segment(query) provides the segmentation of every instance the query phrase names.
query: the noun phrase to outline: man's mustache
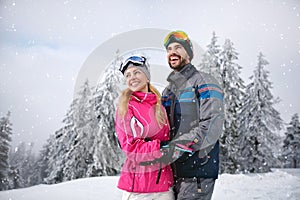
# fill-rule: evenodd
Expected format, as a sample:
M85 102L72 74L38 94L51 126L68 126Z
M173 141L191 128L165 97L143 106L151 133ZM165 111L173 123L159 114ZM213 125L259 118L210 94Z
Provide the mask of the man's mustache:
M180 60L181 56L175 53L173 53L169 55L168 60L169 58L169 61L171 56L175 56L179 57Z

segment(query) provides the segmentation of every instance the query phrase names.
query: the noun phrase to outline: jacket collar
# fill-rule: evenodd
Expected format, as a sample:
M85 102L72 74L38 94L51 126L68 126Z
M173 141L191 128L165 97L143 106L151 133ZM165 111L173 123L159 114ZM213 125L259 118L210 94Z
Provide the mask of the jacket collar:
M134 101L142 103L142 102L146 102L150 104L155 104L157 103L157 99L155 94L151 93L139 92L133 92L133 94L131 96L131 100Z
M173 71L169 76L168 75L167 81L171 83L172 86L173 84L178 88L186 82L186 81L198 70L190 63L185 66L178 72Z

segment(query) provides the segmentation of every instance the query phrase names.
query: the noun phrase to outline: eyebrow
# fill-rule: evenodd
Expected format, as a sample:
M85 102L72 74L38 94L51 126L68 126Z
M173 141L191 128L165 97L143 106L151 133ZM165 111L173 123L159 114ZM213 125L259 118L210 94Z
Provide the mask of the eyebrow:
M177 44L173 46L173 48L178 47L184 47L180 44ZM172 47L169 46L167 49L171 49Z
M180 44L177 44L173 47L184 47Z
M143 72L139 69L135 69L131 72L133 73L137 71ZM124 74L127 75L131 73L127 72Z

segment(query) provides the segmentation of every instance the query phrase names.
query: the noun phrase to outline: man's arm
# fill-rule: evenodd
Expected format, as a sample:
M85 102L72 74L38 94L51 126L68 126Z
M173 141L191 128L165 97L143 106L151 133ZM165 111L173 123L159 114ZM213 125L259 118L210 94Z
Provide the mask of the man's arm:
M224 118L223 97L223 93L221 88L215 79L211 76L207 74L200 75L199 73L200 77L196 85L195 92L198 103L193 107L186 111L180 110L185 113L182 119L187 116L194 118L195 119L189 123L191 124L186 124L186 122L181 120L181 124L175 138L170 143L176 144L180 143L192 148L194 152L195 151L199 151L200 157L208 154L211 149L212 149L222 133L223 127ZM194 112L196 108L196 112Z
M196 151L199 151L200 155L206 155L212 149L222 133L223 129L224 117L223 92L222 89L216 80L208 74L203 74L208 76L203 78L197 88L198 97L199 105L199 125L198 130L194 130L195 134L194 143L191 147Z

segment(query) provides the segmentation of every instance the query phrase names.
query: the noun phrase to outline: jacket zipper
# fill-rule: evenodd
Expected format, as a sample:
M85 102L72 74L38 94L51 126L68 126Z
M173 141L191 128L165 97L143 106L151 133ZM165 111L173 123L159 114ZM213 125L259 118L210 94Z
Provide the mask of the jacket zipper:
M174 115L175 111L174 113L175 105L175 100L176 96L174 92L172 92L173 94L173 96L170 108L170 121L171 135L170 139L172 140L175 136L175 123L174 121L175 117ZM171 88L175 87L172 84Z
M171 131L171 135L170 139L172 140L175 136L176 132L175 134L175 121L174 123L175 115L174 117L175 112L175 108L176 96L174 92L172 92L173 94L173 96L170 109L170 121ZM174 162L171 165L173 172L174 177L177 177L176 168L176 166ZM173 87L175 86L171 86L171 88Z

